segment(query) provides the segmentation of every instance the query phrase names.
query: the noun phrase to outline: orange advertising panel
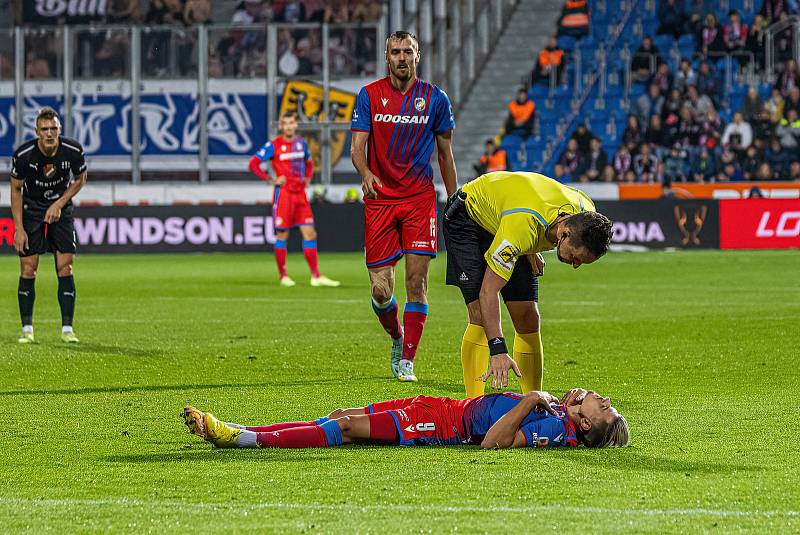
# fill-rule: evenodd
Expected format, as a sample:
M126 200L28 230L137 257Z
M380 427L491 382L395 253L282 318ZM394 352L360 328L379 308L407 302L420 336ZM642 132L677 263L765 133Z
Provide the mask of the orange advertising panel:
M730 199L749 198L751 189L758 186L765 198L800 198L800 182L736 182L734 183L706 183L702 184L690 183L673 183L671 190L671 194L678 198L687 199ZM644 199L656 199L664 196L664 188L658 184L619 184L619 200Z

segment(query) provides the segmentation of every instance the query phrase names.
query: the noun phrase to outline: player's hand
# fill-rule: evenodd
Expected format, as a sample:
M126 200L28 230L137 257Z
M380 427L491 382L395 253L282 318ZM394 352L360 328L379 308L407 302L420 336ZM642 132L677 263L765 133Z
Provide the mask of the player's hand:
M539 391L539 395L545 399L548 403L553 403L560 404L560 400L548 392L544 391Z
M529 261L532 267L533 275L537 277L543 276L543 271L546 263L543 257L539 252L528 256Z
M560 403L563 405L572 405L580 403L587 394L587 390L580 388L574 388L567 392L562 399Z
M552 396L548 392L532 391L526 394L526 398L535 398L535 404L533 410L540 412L544 411L554 416L559 416L555 409L550 405Z
M362 190L364 198L377 198L377 192L376 188L382 188L382 183L375 175L368 171L362 178Z
M60 203L54 202L47 210L44 217L44 222L48 224L53 223L59 220L61 215L61 207Z
M16 228L14 236L14 248L17 253L22 254L26 252L29 246L27 233L21 228Z
M282 175L276 177L274 183L274 185L279 186L283 186L286 182L286 177Z
M517 364L507 353L495 355L491 357L491 363L489 369L481 378L483 381L487 381L490 376L492 378L491 387L495 389L505 388L508 384L508 373L509 369L513 370L517 377L521 377L521 373Z

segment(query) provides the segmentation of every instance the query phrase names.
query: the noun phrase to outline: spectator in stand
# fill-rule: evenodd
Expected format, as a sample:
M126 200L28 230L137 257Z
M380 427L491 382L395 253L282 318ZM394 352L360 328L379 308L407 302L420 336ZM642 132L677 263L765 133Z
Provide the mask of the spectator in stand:
M601 182L610 183L615 181L616 177L614 167L610 165L606 165L601 176Z
M547 46L541 50L531 76L532 83L537 83L541 82L548 83L551 76L555 76L555 81L557 85L560 81L564 66L564 51L558 47L556 36L551 36L548 41Z
M765 110L765 107L756 87L751 86L740 109L743 119L751 125L753 129L753 136L760 137L765 133L768 116Z
M181 0L151 0L148 11L145 17L145 23L155 25L170 25L174 23L182 22L183 18L183 4Z
M800 87L793 87L789 92L788 99L784 99L783 112L782 117L787 117L789 110L794 110L800 112Z
M786 174L792 157L787 151L784 150L778 137L772 137L769 146L765 152L765 160L769 165L773 172L773 176L777 178Z
M665 96L672 86L673 80L672 74L670 73L668 63L662 63L657 66L656 71L647 83L649 84L658 86L661 94Z
M768 24L778 21L782 16L789 15L789 6L787 0L764 0L761 8L760 13L767 21Z
M281 4L276 3L274 10L274 22L295 23L306 22L306 9L304 3L298 0L286 0Z
M651 183L656 181L658 165L659 163L657 158L651 151L651 147L647 144L642 144L639 148L639 153L633 158L633 169L635 173L637 181L642 182Z
M573 138L568 140L566 149L559 158L557 163L562 166L565 175L569 176L570 180L574 181L577 176L577 172L581 168L582 160L578 147L577 141Z
M560 17L558 35L566 35L579 39L589 34L589 6L587 0L566 0Z
M652 37L645 35L640 46L634 54L631 61L631 69L635 81L640 82L646 81L656 70L659 64L665 63L658 50L653 43Z
M211 0L186 0L186 2L183 13L183 20L186 25L207 24L211 22Z
M535 104L528 96L528 91L523 87L519 87L516 98L508 106L509 113L505 125L505 133L519 135L524 138L530 137L533 129L535 117Z
M644 137L644 141L650 145L654 146L656 154L660 157L661 155L669 145L668 135L662 124L661 116L657 114L653 114L650 118L649 124Z
M768 162L762 162L759 167L756 175L754 180L761 181L767 181L772 180L776 177L776 173L772 169ZM763 198L763 194L758 196ZM753 195L750 196L753 198Z
M717 181L722 182L740 182L744 180L744 176L736 160L725 164L721 172L717 176Z
M725 128L722 138L722 144L737 153L740 157L744 155L745 150L752 144L753 135L751 126L748 122L744 121L743 116L741 112L736 112L731 123Z
M698 145L700 132L700 126L695 120L691 110L688 105L684 105L679 112L679 118L673 131L673 135L671 140L673 144L678 143L686 150L692 151Z
M626 179L629 173L632 174L633 162L633 158L626 145L621 144L614 159L613 166L617 176L617 179L621 181Z
M710 98L705 95L700 95L695 85L688 86L686 94L687 100L684 105L688 106L695 120L700 121L706 116L709 110L715 110L713 103Z
M557 163L554 167L554 180L555 180L561 183L566 183L571 182L571 177L568 172L566 168L560 164Z
M584 122L577 125L571 137L573 139L577 142L577 149L583 158L584 157L589 154L591 141L594 137L593 133L588 128Z
M798 111L792 108L788 110L786 117L781 120L775 131L775 135L779 137L781 146L788 152L796 155L799 144L800 132L800 119L798 119Z
M741 21L741 14L736 10L732 10L728 13L729 21L724 27L723 32L723 38L728 52L736 52L744 49L746 44L749 29L747 24Z
M636 115L629 114L626 127L621 137L621 141L622 145L626 146L631 153L636 152L636 148L640 145L644 137L644 135L638 119Z
M763 159L759 154L757 149L753 143L747 149L741 167L745 180L754 180Z
M679 91L673 88L670 92L662 107L662 121L664 125L668 130L676 124L679 118L679 113L683 103L681 95Z
M765 52L764 30L767 26L766 21L763 16L759 14L755 18L748 34L745 46L745 50L752 53L758 70L763 69ZM741 58L745 60L744 63L746 65L750 58Z
M647 121L654 115L660 115L664 102L664 97L662 96L658 85L652 84L648 87L648 92L642 95L636 100L634 113L636 114L641 124Z
M791 59L786 62L783 72L780 73L777 80L776 85L780 90L784 97L788 96L792 88L800 86L800 75L798 72L798 67L795 59Z
M682 35L685 30L686 18L683 7L683 1L673 0L662 0L659 4L657 13L659 24L657 35L668 34L673 35L676 39Z
M664 159L664 173L665 181L670 183L678 181L685 182L689 171L687 164L687 154L677 142L672 148Z
M707 61L702 61L699 66L699 71L697 77L697 88L699 93L708 96L716 107L719 103L719 92L720 88L718 79Z
M593 136L590 143L590 150L583 160L580 172L580 182L596 182L602 180L601 176L608 163L608 158L606 153L602 148L601 140Z
M321 12L315 13L315 15L312 19L319 22L323 22L333 24L342 24L350 22L350 13L347 0L329 0Z
M691 159L691 177L694 182L705 182L712 181L716 174L716 160L712 153L705 148L701 148L699 152Z
M788 179L794 181L800 180L800 162L795 160L791 162L789 170L789 174Z
M693 69L690 60L687 58L682 58L680 61L678 72L675 74L672 87L679 90L682 93L686 92L688 86L695 86L697 82L697 75Z
M777 87L773 87L771 96L765 105L765 110L767 113L769 121L774 125L778 124L783 117L783 114L785 103L784 99Z
M139 24L144 19L139 0L110 0L107 5L107 22L110 24Z
M713 13L707 13L705 17L705 21L696 38L697 44L697 52L706 57L710 52L714 56L726 52L726 46L723 37L723 31Z
M383 7L381 2L369 1L360 1L352 9L350 17L351 22L364 22L371 23L378 22L381 20L383 13Z
M496 146L493 137L486 140L484 153L481 157L478 164L473 166L478 176L490 172L499 171L503 171L507 170L507 158L505 150Z
M721 138L723 133L722 122L716 110L710 109L707 113L705 118L699 123L700 127L699 137L698 141L700 146L713 151L719 147Z

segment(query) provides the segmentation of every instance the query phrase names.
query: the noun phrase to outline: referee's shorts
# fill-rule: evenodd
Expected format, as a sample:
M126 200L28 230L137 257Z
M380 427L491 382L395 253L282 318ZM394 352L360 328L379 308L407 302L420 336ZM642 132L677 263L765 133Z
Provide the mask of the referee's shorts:
M494 241L494 236L469 217L465 205L466 194L459 190L448 199L444 212L443 229L447 258L446 284L459 287L467 304L479 299L480 291L485 271L489 269L484 254ZM527 258L519 257L516 262L511 278L500 292L505 302L518 301L538 301L538 278L534 276L532 267Z

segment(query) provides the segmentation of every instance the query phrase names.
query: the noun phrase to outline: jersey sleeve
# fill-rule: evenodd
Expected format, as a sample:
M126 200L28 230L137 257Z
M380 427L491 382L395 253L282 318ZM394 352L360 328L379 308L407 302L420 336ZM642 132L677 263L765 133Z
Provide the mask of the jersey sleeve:
M262 161L267 161L272 159L274 155L274 146L271 141L267 141L256 153L255 155L258 159Z
M80 150L76 151L70 158L70 165L73 176L77 177L83 173L87 170L83 148L79 146Z
M24 180L24 176L20 176L20 172L17 167L18 158L16 154L13 154L11 160L10 177L14 179L20 180Z
M434 115L433 132L437 135L455 128L455 123L451 103L447 94L440 89L436 101L436 107L434 111Z
M351 130L369 132L370 130L370 99L366 87L362 87L358 94L352 116L351 125Z
M306 161L311 160L311 155L310 151L308 147L308 143L304 140L303 139L303 144L304 160Z
M538 235L541 230L539 226L531 223L530 214L518 213L505 215L501 220L500 225L489 248L485 253L484 257L489 267L498 275L507 281L510 279L517 261L520 257L531 252L538 239Z
M569 440L563 423L561 419L554 416L549 416L543 419L538 419L523 425L520 429L523 433L526 439L528 447L548 447L571 446L577 445L574 440Z

